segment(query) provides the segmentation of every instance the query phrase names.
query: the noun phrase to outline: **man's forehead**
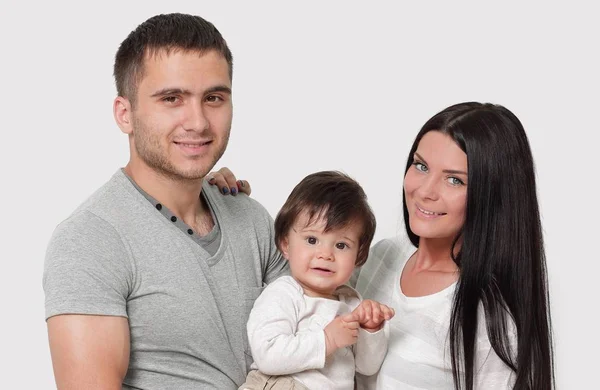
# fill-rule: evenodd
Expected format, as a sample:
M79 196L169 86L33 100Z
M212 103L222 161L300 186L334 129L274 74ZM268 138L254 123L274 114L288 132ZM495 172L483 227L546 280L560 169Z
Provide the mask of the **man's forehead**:
M191 49L173 45L174 46L146 47L144 54L144 60L155 59L162 59L169 56L176 54L184 54L197 55L199 58L209 53L219 53L214 49L206 49L202 50L193 48Z
M144 63L138 74L140 88L144 84L151 88L173 88L190 89L193 84L204 84L201 89L210 89L224 87L231 89L231 80L229 76L229 67L224 57L218 52L214 50L201 52L197 50L180 50L167 52L164 48L155 53L146 55L144 59Z
M143 59L142 66L149 65L160 65L170 63L174 61L189 60L201 60L210 61L211 65L216 65L216 67L222 67L228 71L229 71L229 65L223 55L216 50L212 49L206 50L188 49L177 47L166 47L162 48L146 49Z

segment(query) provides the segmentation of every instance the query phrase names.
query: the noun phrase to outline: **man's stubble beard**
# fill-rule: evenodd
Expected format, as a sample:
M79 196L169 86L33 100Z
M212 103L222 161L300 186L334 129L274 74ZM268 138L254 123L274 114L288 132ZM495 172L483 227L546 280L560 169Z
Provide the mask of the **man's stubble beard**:
M141 120L134 116L132 125L134 129L133 134L134 146L138 155L143 162L158 173L170 179L177 181L194 181L204 178L211 170L224 153L228 144L230 133L230 128L227 132L220 148L214 153L211 160L208 165L185 171L179 168L170 161L166 153L161 146L160 138L154 136L155 132Z

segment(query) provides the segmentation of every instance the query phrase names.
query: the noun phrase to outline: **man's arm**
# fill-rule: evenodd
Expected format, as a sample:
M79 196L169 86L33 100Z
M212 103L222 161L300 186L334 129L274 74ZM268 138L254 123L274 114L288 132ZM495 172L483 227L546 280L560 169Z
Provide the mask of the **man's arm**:
M90 212L80 212L72 216L57 227L49 243L46 255L43 281L50 348L57 387L61 389L120 389L127 370L130 350L130 338L126 301L131 291L134 280L132 263L120 236L110 224Z
M59 390L84 389L92 390L97 389L107 390L111 389L120 390L128 367L130 348L128 318L113 316L81 315L58 315L48 319L47 323L50 348L56 384Z

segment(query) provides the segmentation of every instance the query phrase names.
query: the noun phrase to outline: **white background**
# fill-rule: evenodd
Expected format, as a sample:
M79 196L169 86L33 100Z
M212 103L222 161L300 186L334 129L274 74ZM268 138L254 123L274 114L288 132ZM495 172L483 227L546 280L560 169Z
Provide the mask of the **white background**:
M537 167L539 196L545 236L555 337L557 384L562 390L590 387L597 376L598 335L592 316L597 310L598 230L598 121L600 78L598 11L573 1L557 6L540 2L536 5L427 2L297 2L293 5L259 2L146 2L110 1L72 3L22 1L0 5L1 161L0 330L0 388L54 388L44 317L44 297L41 282L45 248L55 226L128 160L127 139L114 123L111 104L116 94L111 69L118 45L134 27L156 13L183 12L199 14L215 24L225 37L234 55L234 120L229 148L218 166L228 166L253 184L253 194L274 216L294 185L304 176L316 170L340 169L362 182L378 219L377 239L395 235L404 229L400 219L402 171L413 138L425 120L450 104L473 100L503 104L520 118L528 132Z

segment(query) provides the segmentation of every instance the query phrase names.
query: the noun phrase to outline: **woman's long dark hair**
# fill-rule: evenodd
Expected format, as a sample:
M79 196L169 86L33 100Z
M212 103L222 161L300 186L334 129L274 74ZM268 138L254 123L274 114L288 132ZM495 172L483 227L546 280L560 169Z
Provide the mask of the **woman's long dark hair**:
M405 172L411 167L413 156L422 137L429 131L439 131L450 136L468 156L468 180L465 222L459 237L463 239L458 254L452 257L461 271L454 299L449 330L450 348L455 389L473 390L478 308L481 302L485 313L486 327L491 345L499 357L514 371L516 376L515 389L553 389L554 385L553 353L545 256L537 196L533 158L523 126L514 114L502 106L470 102L451 106L432 117L419 132L410 151ZM405 227L412 242L418 248L419 238L410 229L405 195L403 201ZM511 349L510 337L511 321L515 324L517 335L516 350Z

